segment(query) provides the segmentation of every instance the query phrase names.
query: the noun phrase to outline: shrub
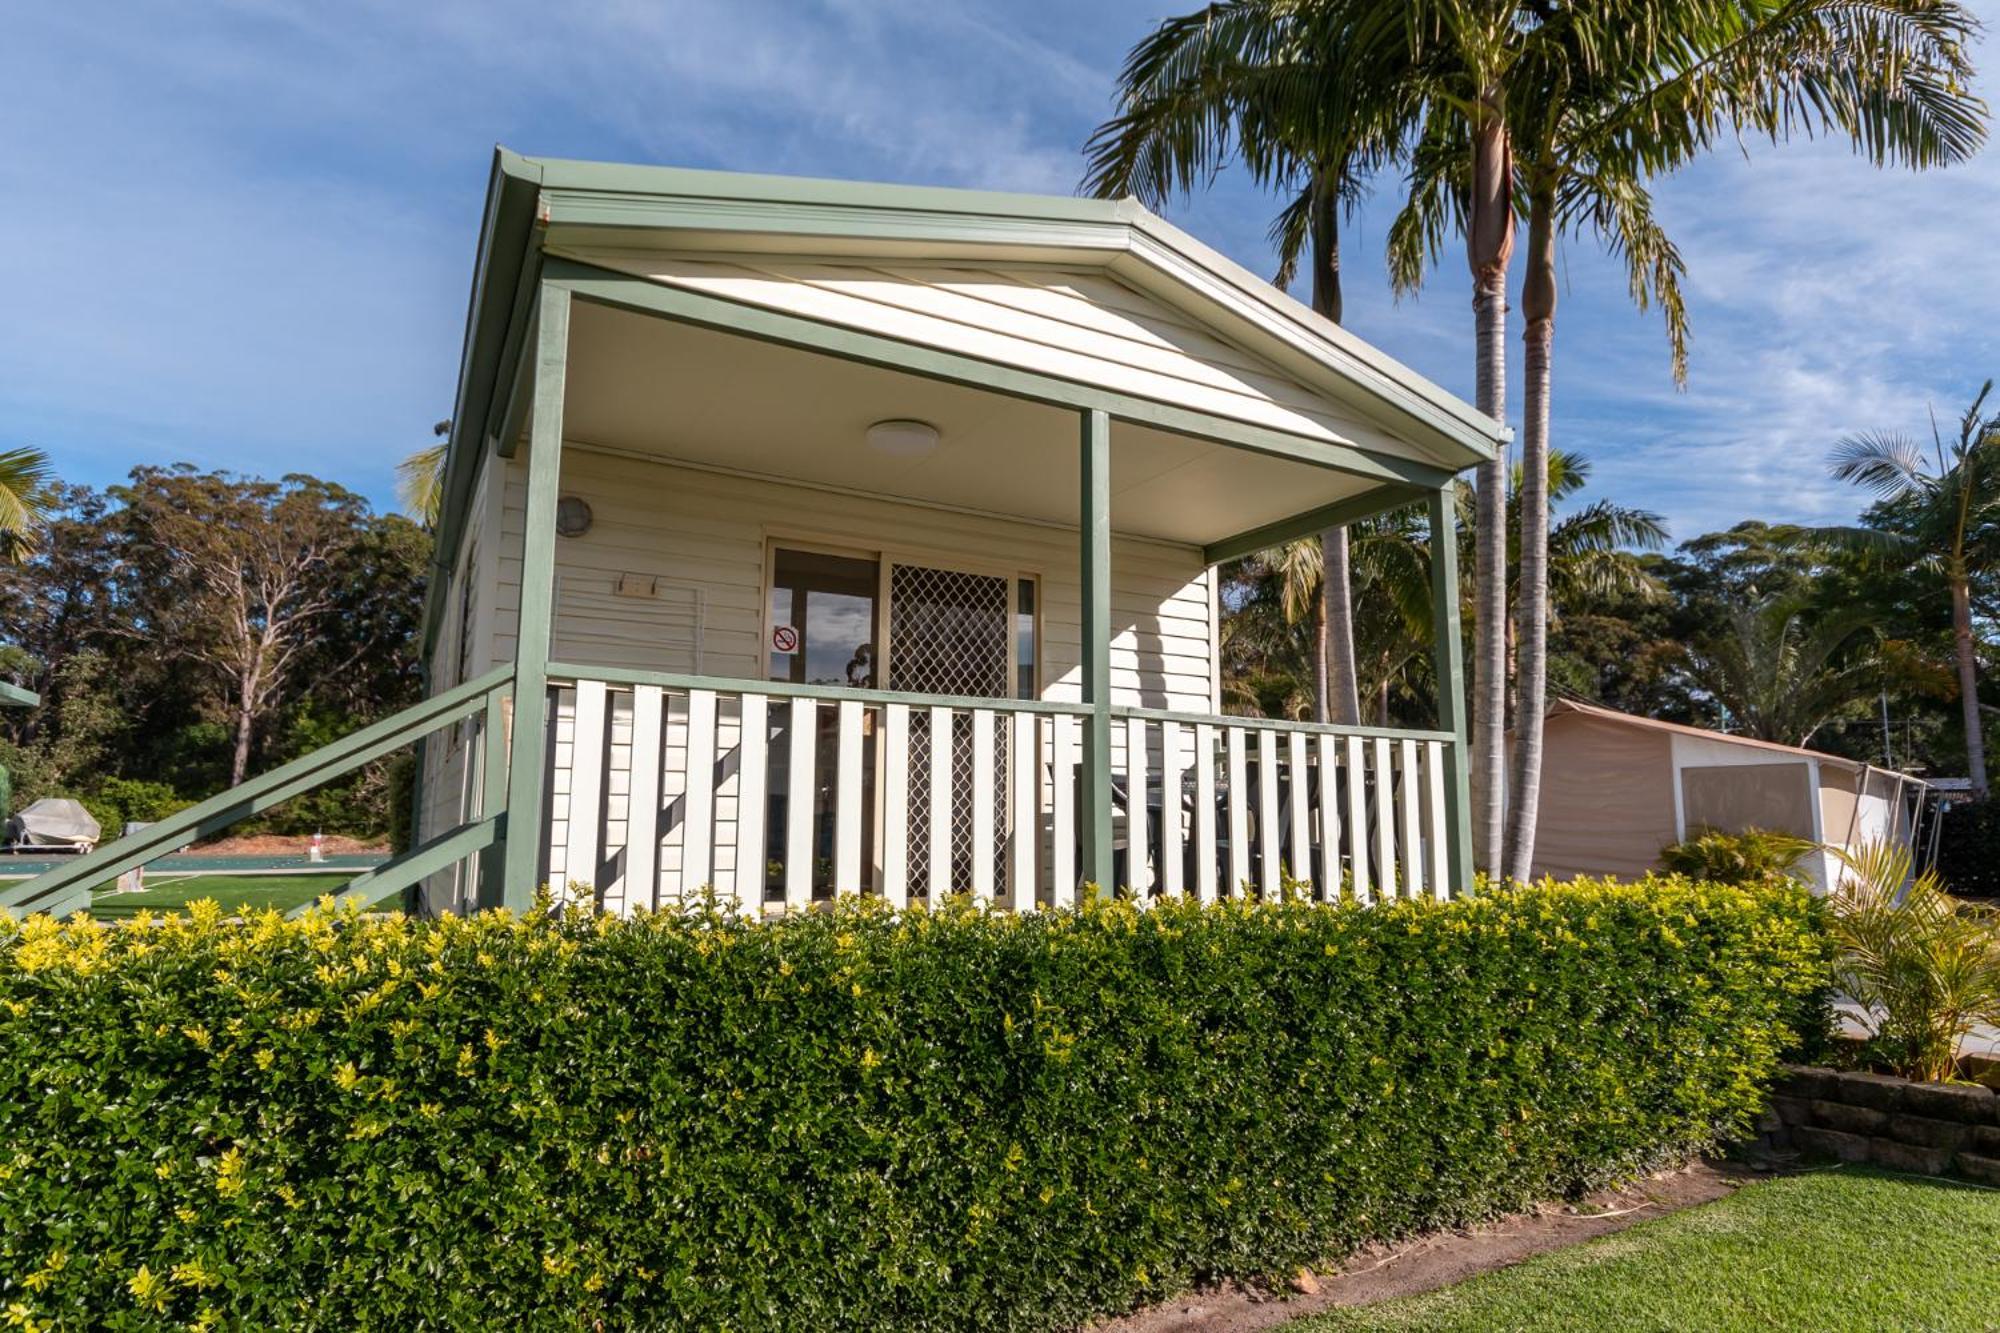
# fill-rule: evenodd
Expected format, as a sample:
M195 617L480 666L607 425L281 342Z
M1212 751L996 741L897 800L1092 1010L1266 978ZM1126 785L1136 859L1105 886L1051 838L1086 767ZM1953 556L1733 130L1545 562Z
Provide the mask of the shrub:
M1797 864L1815 845L1808 840L1753 827L1732 833L1706 828L1698 829L1694 837L1662 848L1659 860L1664 871L1694 879L1733 885L1751 885L1771 883L1788 878Z
M94 801L115 808L119 823L105 825L107 840L118 835L125 822L156 822L180 811L195 803L167 783L135 779L113 777L102 780L93 794Z
M1936 868L1949 890L1960 895L2000 898L2000 798L1954 805L1942 817L1938 843Z
M0 1299L27 1319L126 1328L210 1319L240 1327L1059 1328L1211 1276L1283 1273L1371 1240L1472 1220L1673 1161L1748 1128L1780 1055L1817 999L1826 958L1806 895L1660 881L1530 886L1455 903L1095 906L1076 913L889 912L870 900L767 924L708 914L545 920L260 915L231 926L211 904L152 928L28 922L0 941Z
M1839 853L1849 871L1833 899L1832 930L1839 953L1834 974L1844 992L1861 1007L1873 1051L1897 1073L1927 1081L1945 1081L1958 1073L1960 1043L1981 1023L2000 1024L2000 933L1986 914L1952 898L1933 869L1913 876L1909 849L1872 843L1853 853Z

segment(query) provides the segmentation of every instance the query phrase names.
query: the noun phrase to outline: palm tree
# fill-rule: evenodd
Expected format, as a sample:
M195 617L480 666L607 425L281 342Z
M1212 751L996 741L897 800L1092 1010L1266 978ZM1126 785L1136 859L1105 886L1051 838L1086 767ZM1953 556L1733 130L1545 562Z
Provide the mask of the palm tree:
M39 533L53 504L54 472L48 456L41 450L26 446L0 450L0 559L12 563L18 562L34 551Z
M1889 551L1944 579L1951 596L1955 657L1969 774L1976 795L1986 797L1988 786L1978 694L1978 666L1971 607L1971 580L1993 560L1991 539L2000 525L2000 414L1985 416L1985 405L1994 383L1988 380L1960 418L1957 439L1948 444L1934 423L1931 459L1913 438L1889 432L1863 433L1836 443L1831 466L1835 478L1859 484L1899 507L1904 523L1901 531L1878 529L1818 529L1817 534Z
M1681 0L1677 3L1596 7L1530 4L1519 9L1503 109L1514 159L1515 197L1527 221L1528 249L1522 295L1525 361L1520 522L1523 579L1518 605L1519 675L1504 866L1512 878L1525 878L1532 863L1547 682L1549 434L1558 237L1569 232L1592 231L1625 261L1631 294L1642 308L1657 302L1665 315L1677 379L1684 376L1686 327L1680 255L1655 218L1647 180L1695 159L1726 131L1784 139L1796 132L1845 134L1875 161L1926 167L1962 160L1983 140L1984 106L1965 89L1971 71L1962 47L1975 22L1951 0ZM1463 180L1462 163L1446 152L1417 152L1410 205L1391 238L1400 248L1391 270L1412 281L1435 250Z
M1086 187L1099 196L1133 195L1156 207L1208 180L1232 158L1240 159L1257 182L1292 194L1270 230L1279 255L1278 286L1289 286L1303 257L1309 265L1312 308L1337 324L1342 316L1338 227L1373 175L1391 160L1418 107L1413 84L1375 47L1375 60L1358 59L1357 26L1383 7L1364 3L1297 4L1290 0L1221 0L1195 13L1165 21L1129 53L1119 79L1120 113L1092 134ZM1319 595L1315 608L1315 718L1350 723L1358 721L1348 533L1336 526L1318 535Z
M1548 576L1551 622L1559 618L1562 606L1620 596L1635 596L1650 601L1665 595L1663 584L1642 564L1638 553L1666 549L1670 532L1658 514L1600 498L1553 522L1548 537ZM1548 489L1551 510L1587 487L1592 468L1588 458L1571 451L1552 449L1549 456ZM1518 531L1509 546L1509 592L1518 597L1522 572ZM1516 465L1512 479L1517 492L1525 481L1525 468Z
M434 527L441 514L444 498L445 470L448 451L448 436L451 424L448 420L437 422L432 431L440 443L417 450L405 457L398 466L398 497L405 509L427 527Z
M1690 681L1722 710L1729 728L1737 734L1792 745L1805 745L1821 726L1879 690L1884 666L1870 625L1860 612L1826 613L1800 598L1769 598L1731 610L1728 630L1687 649Z

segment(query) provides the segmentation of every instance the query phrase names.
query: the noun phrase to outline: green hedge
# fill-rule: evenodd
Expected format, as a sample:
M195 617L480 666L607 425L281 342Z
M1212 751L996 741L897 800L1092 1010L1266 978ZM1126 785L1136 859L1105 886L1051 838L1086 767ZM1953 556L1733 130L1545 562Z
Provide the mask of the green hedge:
M221 922L213 908L151 929L7 924L0 947L0 1310L27 1324L367 1328L1052 1328L1173 1291L1200 1277L1281 1273L1368 1241L1490 1215L1677 1159L1747 1127L1778 1057L1823 1005L1824 950L1803 894L1658 882L1534 887L1449 905L1100 908L1025 918L952 909L896 917L869 904L762 925L700 915L527 924L509 917Z

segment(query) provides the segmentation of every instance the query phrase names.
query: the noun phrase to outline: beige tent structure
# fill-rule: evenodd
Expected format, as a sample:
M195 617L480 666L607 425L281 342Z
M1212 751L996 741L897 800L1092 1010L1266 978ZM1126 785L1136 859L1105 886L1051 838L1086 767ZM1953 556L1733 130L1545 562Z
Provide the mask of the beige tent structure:
M1855 847L1870 841L1911 841L1920 778L1808 749L1700 729L1571 701L1551 705L1545 725L1535 875L1611 875L1634 878L1656 868L1660 849L1705 827L1732 833L1753 827L1788 833L1830 847ZM1801 867L1821 890L1834 883L1838 859L1828 850L1811 853Z

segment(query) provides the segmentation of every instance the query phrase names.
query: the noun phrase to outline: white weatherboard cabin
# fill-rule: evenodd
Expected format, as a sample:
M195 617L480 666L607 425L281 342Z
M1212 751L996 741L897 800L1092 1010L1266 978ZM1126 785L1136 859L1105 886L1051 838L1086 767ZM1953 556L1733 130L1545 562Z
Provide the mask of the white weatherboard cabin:
M416 845L352 880L343 896L363 906L415 888L427 911L530 905L539 886L577 884L618 912L671 904L709 891L744 912L787 911L839 894L878 894L897 906L956 892L1015 910L1072 903L1083 884L1147 895L1276 895L1288 875L1319 896L1449 895L1472 884L1452 481L1505 439L1501 427L1130 201L1107 202L527 159L500 150L491 175L455 402L423 641L425 701L24 883L0 889L0 907L60 915L88 908L92 887L414 744L420 746ZM1433 730L1343 728L1220 715L1216 563L1389 509L1422 503L1433 527L1437 721Z
M780 910L845 892L880 894L897 903L960 890L1014 908L1069 903L1083 883L1153 894L1275 893L1283 873L1336 893L1344 873L1360 896L1452 892L1470 882L1450 482L1504 438L1494 423L1130 201L1105 202L530 159L500 151L491 178L453 422L425 647L432 696L483 683L488 703L429 736L421 768L419 845L435 850L422 890L431 911L527 901L540 883L587 885L612 910L652 907L709 889L748 910ZM1219 715L1217 562L1413 501L1442 527L1436 730L1336 728Z

